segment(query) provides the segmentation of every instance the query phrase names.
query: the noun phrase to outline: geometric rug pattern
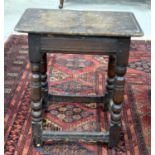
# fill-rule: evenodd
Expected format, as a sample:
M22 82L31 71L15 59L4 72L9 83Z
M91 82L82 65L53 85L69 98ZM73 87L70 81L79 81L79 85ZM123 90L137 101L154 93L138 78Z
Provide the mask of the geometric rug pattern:
M151 52L150 51L150 41L131 41L130 55L128 69L126 76L125 97L123 106L121 139L118 145L112 149L108 149L106 145L99 143L89 143L80 141L76 142L60 141L49 141L45 142L43 148L35 149L32 145L31 115L30 98L30 66L28 60L28 53L27 36L21 35L11 35L5 44L5 90L5 101L4 105L5 109L5 123L4 121L5 139L5 155L85 155L144 155L151 154L151 103L150 98L151 94L150 79L151 68L150 63ZM48 54L48 70L49 92L55 94L66 94L89 95L103 95L105 91L105 85L108 57L106 56L100 56L64 54ZM108 128L108 113L103 113L103 103L98 104L94 103L74 103L61 102L57 103L53 103L48 107L48 111L44 115L43 127L45 130L74 131L106 131Z

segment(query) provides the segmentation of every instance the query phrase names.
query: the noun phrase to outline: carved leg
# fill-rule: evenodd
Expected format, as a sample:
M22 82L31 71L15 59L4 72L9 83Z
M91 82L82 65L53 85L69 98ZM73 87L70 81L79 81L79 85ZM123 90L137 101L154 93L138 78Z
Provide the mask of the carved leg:
M42 53L41 56L41 72L40 70L41 74L41 87L43 102L43 108L47 108L48 96L48 87L47 76L46 71L47 73L47 57L46 53Z
M39 47L40 43L40 36L38 35L29 34L28 38L29 44L29 55L31 66L32 75L31 80L31 99L32 117L32 129L33 143L35 147L40 147L42 144L42 105L41 82L41 75L40 73L41 67L40 63L41 59L40 51Z
M63 8L64 0L60 0L59 9L62 9Z
M116 146L120 139L121 120L122 102L123 104L124 96L124 88L125 80L124 76L126 72L128 61L129 48L130 42L130 38L126 38L124 39L120 39L119 44L119 50L117 54L116 63L116 73L114 89L113 96L113 100L111 100L111 115L110 128L110 132L109 130L110 136L109 147L113 147Z
M105 100L104 107L104 111L108 111L109 109L110 99L112 99L113 91L114 87L115 75L115 71L116 59L115 55L111 55L109 56L108 69L108 74L106 87Z

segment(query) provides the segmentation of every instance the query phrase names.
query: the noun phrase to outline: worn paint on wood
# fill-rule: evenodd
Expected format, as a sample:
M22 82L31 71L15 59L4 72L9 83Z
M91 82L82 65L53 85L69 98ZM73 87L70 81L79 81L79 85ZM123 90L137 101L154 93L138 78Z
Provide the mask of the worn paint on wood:
M126 12L119 12L97 11L79 11L63 10L41 9L27 9L18 23L15 28L15 31L32 33L47 34L75 35L88 36L137 36L141 36L144 34L143 33L133 14L134 13Z

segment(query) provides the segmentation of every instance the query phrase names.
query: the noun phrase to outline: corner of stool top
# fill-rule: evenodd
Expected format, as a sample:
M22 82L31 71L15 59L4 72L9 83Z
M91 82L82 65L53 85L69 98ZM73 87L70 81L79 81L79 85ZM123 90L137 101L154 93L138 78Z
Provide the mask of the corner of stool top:
M98 36L119 37L133 37L131 36L138 37L143 36L143 32L140 27L133 13L129 12L123 12L101 11L81 11L65 10L43 9L29 8L31 9L26 9L26 10L17 24L15 28L15 31L27 33L49 34L60 35L70 35L91 36Z

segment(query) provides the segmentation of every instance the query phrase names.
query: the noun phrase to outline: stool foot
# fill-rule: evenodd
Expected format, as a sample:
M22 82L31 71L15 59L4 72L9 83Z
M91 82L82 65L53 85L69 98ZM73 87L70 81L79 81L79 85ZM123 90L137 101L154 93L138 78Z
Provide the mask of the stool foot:
M110 138L108 145L109 148L113 148L113 147L117 146L118 143L120 139L120 131L121 127L117 125L111 125L110 128L109 134L110 133L109 137L110 135L109 140Z
M32 129L33 133L32 131L33 135L32 133L33 139L33 143L34 147L41 147L42 145L42 122L37 122L39 123L34 122L34 124L32 121Z

